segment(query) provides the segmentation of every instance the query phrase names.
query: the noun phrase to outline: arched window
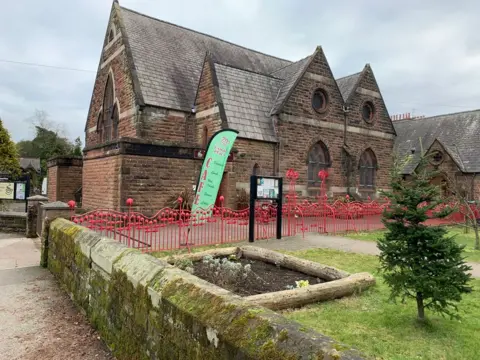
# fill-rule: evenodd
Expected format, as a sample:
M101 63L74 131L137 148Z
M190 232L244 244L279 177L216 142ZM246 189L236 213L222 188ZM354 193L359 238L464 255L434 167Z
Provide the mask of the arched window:
M260 166L256 163L253 168L252 171L252 175L259 175Z
M320 141L314 145L313 145L308 154L308 186L311 187L319 186L321 182L318 176L320 170L328 168L330 165L330 158L328 150L324 143Z
M99 142L103 142L104 132L103 115L103 111L100 111L98 115L97 124L97 130Z
M112 139L114 139L118 138L118 128L119 120L118 107L115 103L112 115L112 122L113 126L112 131Z
M114 90L113 79L109 74L106 85L105 90L103 105L103 135L101 138L101 142L109 142L112 138L112 127L115 104L114 99Z
M206 148L208 144L208 135L209 137L208 131L208 127L206 126L205 125L203 129L202 140L202 144L204 148Z
M360 178L360 187L367 187L372 188L375 186L375 182L377 165L377 161L375 155L371 149L366 149L363 153L360 158L359 166Z

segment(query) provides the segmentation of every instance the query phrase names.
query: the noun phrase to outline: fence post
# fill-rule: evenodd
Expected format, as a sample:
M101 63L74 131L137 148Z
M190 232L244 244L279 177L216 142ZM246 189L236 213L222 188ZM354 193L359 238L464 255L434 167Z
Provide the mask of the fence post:
M48 201L47 197L39 195L31 196L26 199L28 204L27 211L26 238L37 238L37 224L39 213L39 204L44 201Z
M219 197L220 202L220 206L221 222L221 244L223 244L225 239L225 235L224 230L225 232L224 221L224 197L223 195Z
M48 237L49 225L54 219L59 218L64 218L68 219L70 215L70 210L68 205L63 202L58 201L56 202L48 203L42 206L43 214L42 225L41 248L41 266L47 267L48 257Z

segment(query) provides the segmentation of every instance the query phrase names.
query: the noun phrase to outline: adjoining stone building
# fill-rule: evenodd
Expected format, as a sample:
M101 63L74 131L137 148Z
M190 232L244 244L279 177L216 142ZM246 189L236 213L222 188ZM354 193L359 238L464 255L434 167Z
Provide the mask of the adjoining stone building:
M328 169L327 189L330 197L350 193L357 197L375 197L379 189L387 187L393 148L396 134L371 67L367 64L359 73L338 79L334 78L322 48L318 47L306 58L293 62L267 55L123 8L115 1L112 7L85 128L86 136L83 164L83 208L121 208L130 196L140 209L160 209L185 188L191 188L195 184L202 161L201 154L210 136L222 128L233 128L240 132L225 171L220 191L225 197L225 206L235 207L235 199L238 189L247 188L251 172L266 175L284 175L290 167L299 172L297 189L305 196L316 196L319 188L318 171L323 168Z
M445 195L458 194L471 200L479 200L480 190L480 145L480 110L469 111L435 116L426 118L406 119L393 122L398 135L395 146L395 152L399 157L412 156L411 160L403 170L405 176L411 174L418 165L420 155L423 151L429 155L430 165L440 171L440 175L432 181L441 187Z

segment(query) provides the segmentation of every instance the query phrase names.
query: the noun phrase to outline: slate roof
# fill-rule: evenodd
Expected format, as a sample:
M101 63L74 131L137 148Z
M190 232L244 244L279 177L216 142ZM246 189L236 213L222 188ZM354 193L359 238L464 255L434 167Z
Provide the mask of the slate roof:
M422 138L422 146L425 151L429 149L436 139L439 141L464 173L465 172L480 172L480 110L473 110L464 112L442 115L426 118L397 121L393 122L397 135L395 146L396 151L402 156L410 155L413 147L416 151L412 159L402 171L406 174L410 174L418 165L421 148L419 138Z
M287 100L289 96L305 72L313 56L313 55L307 57L282 68L272 73L273 76L278 77L285 80L279 90L272 108L271 110L271 114L278 114L282 109L284 104Z
M355 87L362 72L359 72L336 80L338 86L345 102L347 101Z
M40 158L21 158L19 159L20 165L20 167L25 170L31 167L33 169L38 172L40 172L41 169Z
M125 31L144 103L148 105L190 112L194 102L205 58L208 53L216 69L229 126L240 131L240 136L263 141L276 141L271 115L279 113L315 54L293 63L289 61L265 54L201 33L142 14L119 6L120 14ZM345 100L353 89L359 73L337 80Z
M277 141L273 124L273 120L270 116L271 105L274 101L279 89L282 85L282 80L267 75L263 75L234 68L219 64L215 64L215 70L217 75L221 97L224 105L228 123L230 127L239 131L239 136L251 139L273 142Z
M206 52L210 52L216 62L259 73L268 74L291 63L290 62L233 44L223 40L147 16L125 8L120 7L121 15L132 54L145 104L179 110L189 111L193 105Z

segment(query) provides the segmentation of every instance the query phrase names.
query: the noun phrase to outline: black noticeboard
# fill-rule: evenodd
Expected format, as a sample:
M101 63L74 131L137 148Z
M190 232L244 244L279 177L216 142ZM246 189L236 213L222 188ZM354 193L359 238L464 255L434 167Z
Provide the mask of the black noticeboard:
M11 180L7 178L0 177L0 200L25 201L25 211L27 211L27 198L29 197L30 189L30 180L29 176L25 176L17 180Z
M271 200L277 203L276 239L281 239L282 219L282 210L283 188L283 177L262 176L252 175L250 179L250 202L249 225L249 242L254 242L255 234L255 204L256 200Z

